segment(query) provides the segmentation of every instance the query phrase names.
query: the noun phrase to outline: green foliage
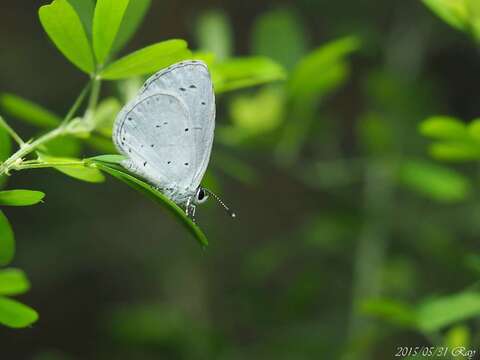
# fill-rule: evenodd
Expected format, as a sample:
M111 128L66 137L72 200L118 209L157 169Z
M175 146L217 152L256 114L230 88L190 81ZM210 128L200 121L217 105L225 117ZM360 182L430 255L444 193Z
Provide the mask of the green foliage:
M30 284L24 272L18 269L10 268L8 269L0 270L0 295L5 296L12 296L22 294L28 291L30 287Z
M349 36L328 43L310 53L306 56L296 65L288 82L289 90L292 97L309 99L312 96L322 97L331 89L336 87L345 79L348 72L348 67L345 62L345 57L358 50L360 43L359 39L353 36Z
M383 320L397 327L418 331L428 336L437 334L440 331L448 327L452 327L450 331L446 333L444 344L452 347L469 345L469 329L459 323L480 315L480 294L473 292L461 292L457 294L434 298L429 299L421 302L415 306L411 306L403 302L399 302L391 299L374 299L362 301L361 310L365 315L373 316Z
M93 48L98 64L103 64L109 55L114 44L116 38L126 10L130 0L98 0L94 12L92 34L93 42Z
M438 331L446 327L468 319L480 315L480 294L473 292L465 292L457 294L427 300L418 306L418 327L423 331L427 333Z
M171 40L151 45L130 54L110 64L106 64L113 52L120 50L133 35L140 24L150 4L150 0L123 0L119 1L107 0L101 0L97 1L93 10L89 0L82 4L77 1L70 3L66 0L55 0L49 5L41 6L39 13L41 22L46 32L61 52L73 63L83 71L92 75L98 72L102 78L112 80L150 73L183 59L189 58L191 54L183 40Z
M447 167L424 161L413 160L403 162L399 170L399 181L410 189L418 193L429 197L435 200L445 202L457 202L465 199L471 193L471 185L469 181L466 177Z
M463 122L456 118L447 116L433 116L423 121L420 125L419 130L422 135L437 139L458 140L463 140L468 138L467 128Z
M115 52L121 49L131 38L133 36L140 25L150 6L152 0L130 0L126 9L112 50Z
M0 191L0 206L26 206L33 205L39 203L43 199L45 195L43 192L30 190L9 190L5 191Z
M280 65L268 58L264 57L248 57L246 58L236 58L219 63L215 63L211 68L212 76L216 93L220 93L237 89L261 84L279 80L285 79L286 75L285 71Z
M407 304L389 299L372 299L362 302L361 306L361 310L364 314L376 317L389 322L396 326L404 328L416 328L417 318L415 310Z
M14 234L10 224L7 218L1 210L0 212L0 266L4 266L9 264L12 260L14 256L15 250L15 245Z
M100 76L104 79L111 80L121 79L150 73L184 59L189 58L191 54L187 47L187 43L183 40L178 40L174 39L157 43L136 51L114 62L106 67L100 72Z
M22 328L30 325L38 320L38 316L37 312L29 307L18 302L14 300L1 296L0 297L0 323L6 326L13 328Z
M78 180L93 183L97 183L102 182L106 179L101 172L96 169L87 167L80 159L72 158L60 157L56 157L44 154L41 154L39 158L41 161L50 162L55 169L62 173Z
M457 118L446 116L432 116L421 122L419 128L420 134L438 141L430 145L429 151L432 156L440 160L459 161L468 161L480 159L480 139L479 135L480 123L477 118L466 124Z
M18 119L36 126L48 128L58 126L62 120L57 115L37 104L13 94L4 93L0 95L0 105L4 110L7 113Z
M438 16L449 25L474 37L478 41L480 41L480 6L477 0L423 0L423 3L427 6Z
M444 343L451 348L464 347L468 347L471 342L471 336L470 331L468 327L464 325L457 325L448 330L445 336Z
M232 31L227 17L225 13L218 11L209 11L204 13L199 17L196 28L197 43L198 47L201 51L209 52L215 55L216 59L220 61L224 61L230 57L232 53Z
M272 87L267 87L252 95L244 95L235 97L230 104L230 116L236 131L242 130L239 134L240 136L244 131L250 135L259 135L276 129L281 123L284 117L285 105L283 94L279 89Z
M95 0L67 0L69 3L75 10L83 25L85 31L90 41L91 40L92 34L92 22L95 6Z
M181 208L168 198L161 192L157 190L151 185L135 177L127 172L120 164L124 157L119 155L103 155L88 159L87 164L99 169L124 182L131 187L147 196L167 209L175 218L179 220L202 246L208 246L208 241L206 237L199 227L191 220Z
M255 21L252 40L253 53L259 55L266 56L276 60L286 68L290 70L298 63L307 50L307 37L303 28L300 20L292 10L276 10L265 14L261 16Z
M92 53L90 44L82 23L77 13L67 0L54 0L51 4L40 7L39 11L39 15L42 25L50 38L67 59L69 59L73 64L86 73L93 73L95 69L95 64Z
M359 120L358 127L359 137L361 141L361 144L367 154L383 155L394 152L395 139L391 128L388 123L388 120L380 114L375 112L370 112L362 116Z

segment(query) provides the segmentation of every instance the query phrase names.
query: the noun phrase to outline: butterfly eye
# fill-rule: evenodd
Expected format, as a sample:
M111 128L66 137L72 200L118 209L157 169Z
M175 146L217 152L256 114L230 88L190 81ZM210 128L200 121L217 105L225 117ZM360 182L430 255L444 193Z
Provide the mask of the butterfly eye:
M202 188L199 188L199 189L196 194L196 203L200 204L205 202L208 198L208 196Z

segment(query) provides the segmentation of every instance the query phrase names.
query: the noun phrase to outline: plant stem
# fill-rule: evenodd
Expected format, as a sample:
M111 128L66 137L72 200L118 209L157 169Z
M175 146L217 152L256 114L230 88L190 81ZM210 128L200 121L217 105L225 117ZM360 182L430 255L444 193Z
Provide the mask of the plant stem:
M0 116L0 126L4 128L9 134L19 145L21 147L23 146L25 142L22 139L8 124L3 118L3 117Z
M21 170L39 168L61 167L83 166L85 165L84 161L80 161L76 161L54 162L56 161L50 162L47 161L43 162L27 162L17 165L13 165L12 169L17 170Z
M90 95L88 102L88 105L86 110L86 115L88 115L87 113L91 113L92 110L94 110L97 104L100 92L101 84L101 80L97 78L95 78L91 80L92 87Z
M62 122L59 126L30 143L25 143L13 154L0 165L0 175L9 174L9 170L14 167L21 168L21 164L17 163L25 156L36 150L40 146L45 144L54 139L65 135L68 131L67 126L69 122L73 117L82 103L93 81L95 86L95 80L90 80L88 83L79 95L70 109ZM98 97L98 89L97 93L96 97ZM95 106L96 102L92 105Z
M93 80L90 80L85 87L84 87L72 106L71 107L68 112L63 121L62 120L62 125L66 125L73 117L77 111L84 99L86 95L92 86L92 84Z

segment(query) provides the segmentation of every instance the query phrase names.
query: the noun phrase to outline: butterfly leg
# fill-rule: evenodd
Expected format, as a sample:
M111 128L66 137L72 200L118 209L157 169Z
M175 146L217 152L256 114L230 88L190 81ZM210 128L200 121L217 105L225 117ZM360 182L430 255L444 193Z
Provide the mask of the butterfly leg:
M187 201L185 211L186 215L195 223L195 214L196 206L192 203L191 196Z

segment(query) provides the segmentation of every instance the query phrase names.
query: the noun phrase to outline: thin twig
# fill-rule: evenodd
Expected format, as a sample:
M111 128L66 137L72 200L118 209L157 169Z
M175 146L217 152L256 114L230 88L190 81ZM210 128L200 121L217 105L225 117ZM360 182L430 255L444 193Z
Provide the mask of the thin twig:
M18 143L21 148L25 143L21 137L12 129L4 119L1 115L0 117L0 126L4 128L14 140Z
M91 79L83 89L69 110L64 119L62 122L62 125L66 125L73 117L82 103L86 95L92 86L92 81L95 81Z

